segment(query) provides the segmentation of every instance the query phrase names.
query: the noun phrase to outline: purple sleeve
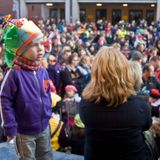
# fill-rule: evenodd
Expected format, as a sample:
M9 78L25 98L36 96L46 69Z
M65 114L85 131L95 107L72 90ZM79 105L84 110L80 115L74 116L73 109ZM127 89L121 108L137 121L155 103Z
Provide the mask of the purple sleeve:
M1 86L0 99L0 105L2 120L2 125L4 129L5 135L8 136L16 136L17 132L17 123L15 117L15 110L14 103L17 90L17 87L15 79L15 71L13 70L9 70L6 74L3 81Z
M51 105L50 103L50 106L52 106L52 101L51 97L50 84L47 92L47 93L49 97ZM44 69L45 73L45 78L48 80L50 80L49 75L46 69Z

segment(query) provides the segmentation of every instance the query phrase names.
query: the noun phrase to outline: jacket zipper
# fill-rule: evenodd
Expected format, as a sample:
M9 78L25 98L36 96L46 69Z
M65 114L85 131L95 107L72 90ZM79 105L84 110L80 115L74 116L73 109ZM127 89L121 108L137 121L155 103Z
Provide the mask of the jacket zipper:
M40 86L36 73L36 71L32 72L34 73L34 75L38 88L39 97L40 103L40 111L41 125L41 132L42 130L42 108L43 106L41 94Z

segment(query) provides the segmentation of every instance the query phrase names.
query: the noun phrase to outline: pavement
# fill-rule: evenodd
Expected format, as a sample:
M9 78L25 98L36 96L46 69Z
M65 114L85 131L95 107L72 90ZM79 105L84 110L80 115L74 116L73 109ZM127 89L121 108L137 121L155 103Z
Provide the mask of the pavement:
M6 142L4 143L0 143L0 160L17 160L19 159L16 153L16 151L14 145ZM59 152L55 151L53 151L53 160L84 160L84 157L82 156L72 154L68 153Z

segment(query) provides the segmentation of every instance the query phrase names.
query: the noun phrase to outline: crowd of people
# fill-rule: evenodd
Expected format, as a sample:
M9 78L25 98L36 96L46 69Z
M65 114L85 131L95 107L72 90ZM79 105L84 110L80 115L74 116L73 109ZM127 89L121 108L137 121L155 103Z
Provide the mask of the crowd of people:
M160 153L160 121L159 117L160 113L160 22L153 22L148 25L146 20L133 21L130 23L123 21L113 25L106 20L98 19L96 23L90 22L82 23L78 21L74 24L67 25L63 19L57 23L53 17L46 20L41 20L37 21L37 25L41 30L44 36L45 41L44 45L45 49L45 54L41 61L41 65L47 70L49 76L49 80L52 103L52 116L50 120L51 143L52 149L76 154L85 155L86 160L91 160L104 159L105 156L112 160L116 159L131 160L146 160L147 156L145 148L145 141L142 135L145 131L150 129L156 143L157 151L155 154L157 160ZM0 44L0 82L2 82L7 69L4 54L4 45L2 40ZM117 153L113 156L113 150ZM4 135L3 140L6 140ZM153 123L151 118L153 116Z

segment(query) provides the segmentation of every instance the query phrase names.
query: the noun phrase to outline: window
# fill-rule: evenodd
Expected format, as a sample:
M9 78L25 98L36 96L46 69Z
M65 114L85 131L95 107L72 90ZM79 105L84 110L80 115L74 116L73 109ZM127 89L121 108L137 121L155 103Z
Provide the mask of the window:
M143 18L143 11L141 10L130 10L129 13L129 22L132 22L134 19L137 23L138 22Z
M60 19L65 19L65 12L64 8L62 9L60 9Z
M151 24L152 21L154 21L154 10L147 10L146 13L146 19L149 25L150 24Z
M106 9L97 9L96 12L96 20L101 19L107 19L107 14Z
M57 19L58 17L58 10L56 9L50 9L50 17L53 18Z
M85 22L86 20L86 10L84 9L80 9L80 20L81 22Z
M32 5L32 11L34 11L34 5Z
M113 25L118 23L121 19L121 10L119 9L113 9L112 12L112 23Z

